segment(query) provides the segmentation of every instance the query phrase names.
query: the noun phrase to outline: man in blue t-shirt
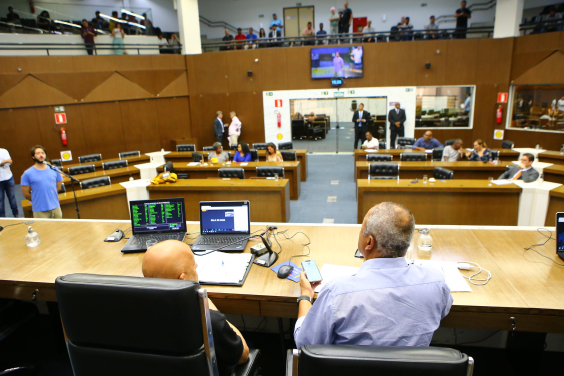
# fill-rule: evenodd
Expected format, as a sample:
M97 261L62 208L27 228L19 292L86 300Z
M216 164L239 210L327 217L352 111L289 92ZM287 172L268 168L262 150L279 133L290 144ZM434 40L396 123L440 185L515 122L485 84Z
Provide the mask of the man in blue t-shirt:
M433 138L432 135L433 137L432 131L426 131L424 135L424 137L419 138L415 143L413 146L413 150L425 152L426 150L430 150L436 148L442 148L443 146L438 140Z
M21 178L21 183L23 196L32 202L32 208L35 218L62 218L62 213L58 197L58 192L61 188L62 181L62 177L60 173L52 169L45 163L46 155L45 149L41 145L36 145L30 149L31 158L34 160L35 164L24 172Z
M282 21L278 19L276 14L273 14L273 19L270 24L269 27L271 30L272 28L272 26L275 25L277 26L277 30L281 31L281 30L283 27Z

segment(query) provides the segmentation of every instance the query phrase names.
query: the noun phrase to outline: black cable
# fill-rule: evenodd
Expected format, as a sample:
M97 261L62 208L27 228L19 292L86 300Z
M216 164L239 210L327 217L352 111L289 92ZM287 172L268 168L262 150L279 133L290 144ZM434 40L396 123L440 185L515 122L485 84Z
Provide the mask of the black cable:
M290 240L299 234L303 234L308 240L308 243L302 244L303 247L308 249L308 253L306 254L297 255L291 256L289 260L288 259L288 264L289 266L292 259L292 258L297 257L306 257L310 255L311 251L309 247L311 243L311 241L307 234L304 234L306 233L300 231L295 233L290 237L287 236L286 233L289 230L285 230L277 233L284 237L286 240Z
M13 224L6 225L4 226L0 226L0 230L1 232L4 228L17 225L24 224L32 224L35 222L33 221L29 221L25 222L21 222ZM3 199L2 197L1 199Z
M527 248L524 248L525 252L531 250L535 252L541 256L548 259L557 265L562 266L564 266L564 263L560 263L549 257L545 255L544 255L534 248L534 247L539 246L544 246L550 239L556 240L556 239L552 237L552 232L549 230L545 228L538 228L537 231L542 235L547 238L543 243L535 244L534 244ZM550 232L548 236L540 231L543 230ZM536 261L527 260L527 261L536 262ZM526 256L525 259L527 259Z

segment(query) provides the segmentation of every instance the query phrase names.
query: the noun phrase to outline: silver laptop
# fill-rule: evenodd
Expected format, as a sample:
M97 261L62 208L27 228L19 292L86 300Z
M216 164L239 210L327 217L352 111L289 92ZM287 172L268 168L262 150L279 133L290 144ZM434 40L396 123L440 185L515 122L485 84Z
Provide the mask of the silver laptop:
M243 252L250 236L250 201L214 201L212 202L200 202L200 235L192 246L192 250L196 252L198 251L219 250L225 252Z

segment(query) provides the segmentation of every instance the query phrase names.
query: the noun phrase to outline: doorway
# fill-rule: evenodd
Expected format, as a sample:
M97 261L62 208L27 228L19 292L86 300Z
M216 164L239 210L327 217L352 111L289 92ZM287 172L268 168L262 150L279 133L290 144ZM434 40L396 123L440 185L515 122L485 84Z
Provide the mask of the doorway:
M311 21L314 26L315 24L314 13L314 6L305 6L301 7L293 7L283 8L284 22L283 20L284 30L284 37L297 37L302 35L302 31L307 27L307 23Z

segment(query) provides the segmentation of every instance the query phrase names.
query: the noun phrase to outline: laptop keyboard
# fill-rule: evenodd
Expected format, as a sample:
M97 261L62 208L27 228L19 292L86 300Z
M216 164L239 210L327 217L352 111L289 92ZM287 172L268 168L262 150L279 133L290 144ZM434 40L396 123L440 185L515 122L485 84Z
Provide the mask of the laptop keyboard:
M235 237L213 236L204 236L199 239L197 244L200 245L205 245L228 244L234 244L241 243L249 237L243 236L245 237Z
M179 233L181 234L158 235L151 235L147 236L147 235L143 236L135 235L131 244L134 245L145 245L147 241L147 240L154 239L158 241L156 242L162 242L164 241L173 239L174 240L182 240L184 233Z

